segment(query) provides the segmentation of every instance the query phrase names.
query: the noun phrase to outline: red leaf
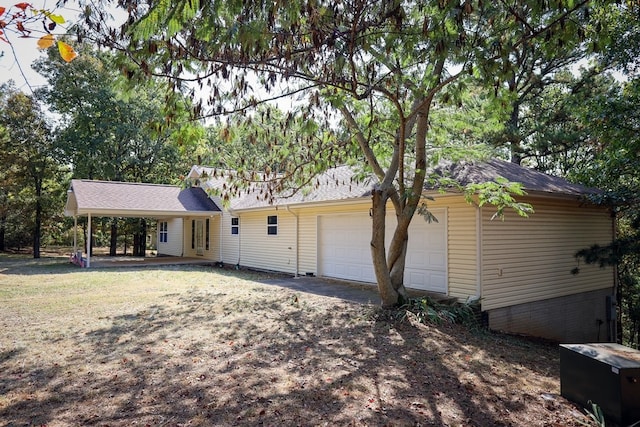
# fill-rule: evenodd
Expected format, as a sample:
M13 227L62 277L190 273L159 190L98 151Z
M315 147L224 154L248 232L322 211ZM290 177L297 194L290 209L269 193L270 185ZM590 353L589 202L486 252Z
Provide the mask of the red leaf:
M5 7L0 6L0 16L3 15L6 9Z
M29 3L23 2L15 5L15 7L16 7L23 10L24 11L28 8L32 7Z

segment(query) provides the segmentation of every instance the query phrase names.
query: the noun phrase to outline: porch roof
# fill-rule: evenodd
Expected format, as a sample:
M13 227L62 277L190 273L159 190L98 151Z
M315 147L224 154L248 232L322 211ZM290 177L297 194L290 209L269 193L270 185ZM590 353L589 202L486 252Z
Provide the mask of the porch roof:
M101 181L73 179L67 194L67 200L64 213L68 216L82 216L90 214L94 216L123 217L150 217L157 218L190 216L195 217L205 217L218 214L222 211L208 196L202 188L182 188L177 186L139 183L129 183L113 181Z

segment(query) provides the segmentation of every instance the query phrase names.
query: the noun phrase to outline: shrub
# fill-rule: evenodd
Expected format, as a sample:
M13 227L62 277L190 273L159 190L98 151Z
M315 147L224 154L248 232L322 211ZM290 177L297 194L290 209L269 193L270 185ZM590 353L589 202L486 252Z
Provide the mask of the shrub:
M409 298L403 305L399 307L399 315L402 320L410 317L424 324L433 323L431 324L452 323L463 324L475 328L479 328L480 324L478 320L479 316L479 305L477 301L473 301L462 303L455 301L439 301L429 296L424 296L416 298Z

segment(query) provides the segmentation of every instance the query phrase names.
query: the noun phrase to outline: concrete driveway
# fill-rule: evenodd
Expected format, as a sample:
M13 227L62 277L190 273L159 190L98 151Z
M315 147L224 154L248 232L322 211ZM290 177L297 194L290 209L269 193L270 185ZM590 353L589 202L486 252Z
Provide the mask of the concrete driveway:
M363 304L372 304L379 305L381 302L376 285L305 276L295 277L284 276L260 281L262 283L280 286L301 292L305 292L332 297ZM147 267L151 266L196 264L203 265L212 265L212 261L201 258L174 257L170 256L164 257L139 257L123 256L119 257L101 256L94 256L91 260L91 268L128 267Z
M331 297L353 302L364 304L372 304L379 305L381 302L377 288L375 285L364 284L313 277L302 276L300 277L286 277L263 280L259 283L275 285L302 292Z

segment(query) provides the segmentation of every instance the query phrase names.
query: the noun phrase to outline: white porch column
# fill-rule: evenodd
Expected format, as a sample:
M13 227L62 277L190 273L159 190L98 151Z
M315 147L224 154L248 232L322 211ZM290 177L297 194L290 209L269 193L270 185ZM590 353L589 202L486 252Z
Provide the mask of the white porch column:
M89 268L90 266L90 262L91 254L90 256L91 244L91 238L92 234L91 225L91 215L92 214L88 213L88 217L87 236L87 241L85 242L87 258L86 259L86 267Z
M75 256L77 253L77 216L74 215L74 232L73 249L73 255Z

